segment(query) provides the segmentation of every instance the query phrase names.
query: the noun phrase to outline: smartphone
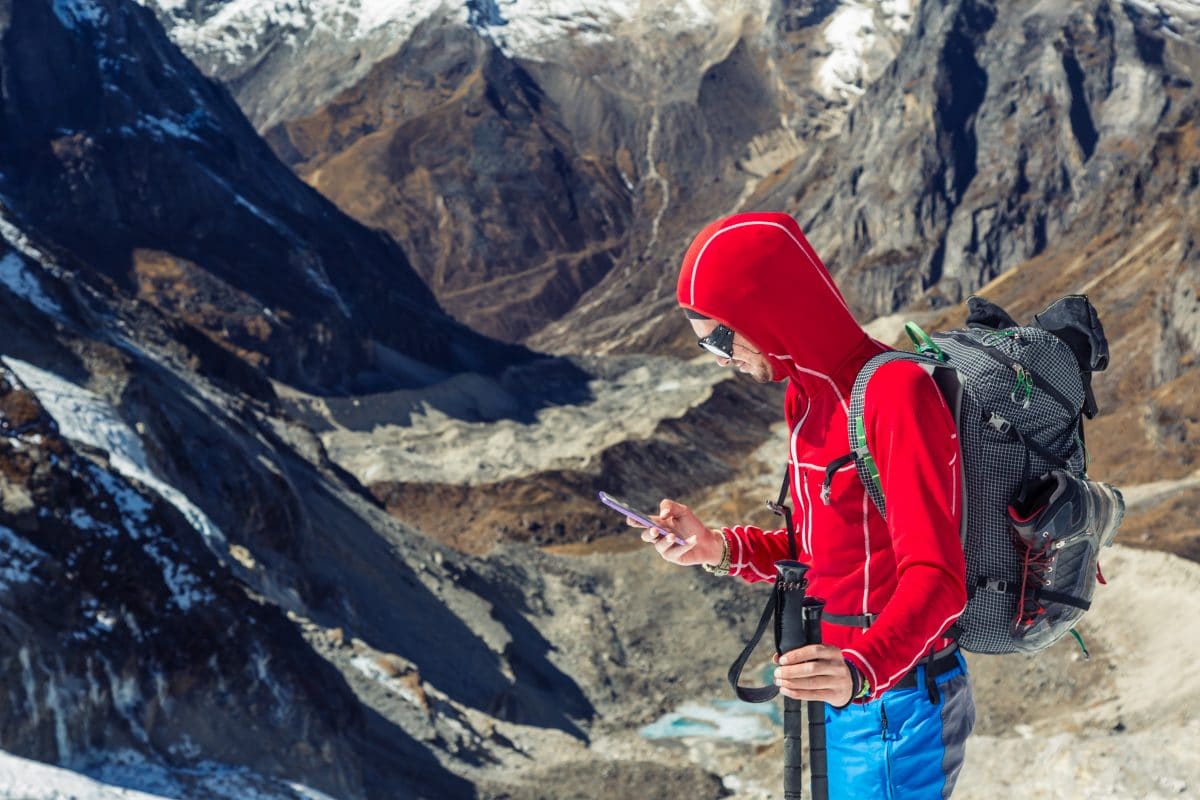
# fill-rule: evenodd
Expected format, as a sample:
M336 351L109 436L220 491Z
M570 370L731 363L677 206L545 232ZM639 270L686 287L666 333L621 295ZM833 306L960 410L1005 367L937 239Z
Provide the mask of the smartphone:
M659 525L651 521L648 514L633 509L625 502L602 491L598 493L600 501L607 506L640 523L646 527L657 531L660 535L672 538L677 545L683 545L687 544L682 538L666 530Z

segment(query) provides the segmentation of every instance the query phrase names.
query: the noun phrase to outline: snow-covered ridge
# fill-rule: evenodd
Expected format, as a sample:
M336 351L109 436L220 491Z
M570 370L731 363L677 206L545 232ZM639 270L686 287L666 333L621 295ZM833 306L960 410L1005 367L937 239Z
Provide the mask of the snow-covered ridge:
M1194 42L1196 36L1200 34L1200 0L1125 0L1128 6L1146 13L1157 19L1160 27L1169 34L1177 38Z
M439 10L453 5L445 0L236 0L208 6L216 10L206 16L199 16L189 9L186 0L137 0L143 5L155 9L169 20L168 32L173 41L193 59L215 65L239 66L258 57L270 41L278 38L286 46L298 50L315 37L325 35L350 42L377 35L394 38L398 47L418 24ZM462 22L467 23L467 12L464 4L460 9Z
M276 781L252 773L245 769L213 764L173 772L149 762L135 753L112 753L107 762L90 771L96 772L99 778L92 778L71 770L22 758L0 750L0 800L172 800L176 798L205 798L209 800L333 800L329 796L300 784ZM147 792L124 787L133 785L145 787Z
M708 59L751 30L764 30L775 6L770 0L614 0L599 3L577 0L229 0L199 4L178 0L137 0L157 12L172 40L209 76L225 82L239 80L261 68L268 83L296 81L296 91L267 91L261 86L239 101L260 130L314 110L338 91L356 83L374 63L397 51L420 25L435 17L450 25L470 26L492 39L508 56L552 60L569 59L573 50L606 45L628 53L647 85L675 86L689 71L699 74L708 64ZM819 25L826 47L814 50L814 88L832 100L852 104L895 56L901 40L911 26L919 0L846 0ZM327 71L339 54L355 56L353 66L340 65L335 76ZM712 53L691 52L703 41Z
M2 362L32 391L50 416L54 418L63 436L107 452L113 469L121 475L141 482L177 508L219 556L224 549L225 537L217 526L181 492L154 475L150 469L140 437L122 420L113 406L101 397L50 372L10 356L4 356ZM134 519L145 515L145 504L136 493L124 489L114 482L108 488L127 514Z
M13 251L0 258L0 282L16 295L29 302L42 312L53 317L62 317L62 311L58 304L46 295L38 281L27 267L25 259L17 252Z
M155 476L149 468L140 438L119 416L111 404L89 391L24 361L7 356L0 359L37 397L50 416L54 418L63 436L108 452L111 466L118 474L141 482L177 508L201 535L208 546L220 559L224 557L225 537L213 522L181 492ZM157 564L178 608L184 612L213 598L190 569L171 558L161 543L152 537L143 541L143 549ZM90 477L107 492L119 509L128 535L142 540L148 522L149 504L130 486L99 467L90 467ZM36 554L11 545L4 547L5 538L0 535L0 556L22 557L11 570L0 572L0 585L4 580L15 581L21 577L20 565ZM78 508L71 518L77 528L105 536L117 536L121 533Z

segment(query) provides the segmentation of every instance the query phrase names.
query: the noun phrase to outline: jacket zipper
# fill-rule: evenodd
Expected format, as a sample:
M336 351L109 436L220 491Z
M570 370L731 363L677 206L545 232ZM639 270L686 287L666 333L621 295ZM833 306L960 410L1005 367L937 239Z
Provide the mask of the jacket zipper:
M880 708L881 714L881 739L885 741L887 740L888 728L888 723L886 713L886 709L881 702Z
M968 334L956 331L949 331L945 335L959 343L986 354L995 361L1013 370L1017 367L1021 367L1032 380L1034 385L1054 399L1064 410L1071 417L1077 416L1078 412L1074 411L1070 402L1063 394L1047 381L1036 373L1028 370L1016 360L992 346L982 344L974 339Z

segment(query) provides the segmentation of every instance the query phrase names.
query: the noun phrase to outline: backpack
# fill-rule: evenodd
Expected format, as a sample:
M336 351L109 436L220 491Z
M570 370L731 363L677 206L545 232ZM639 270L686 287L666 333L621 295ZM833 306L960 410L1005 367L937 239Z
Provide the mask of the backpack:
M1124 513L1123 497L1114 487L1088 480L1083 421L1098 412L1091 384L1092 373L1108 367L1108 346L1095 309L1084 295L1071 295L1054 302L1025 327L1017 324L1002 308L978 296L969 297L967 327L928 335L911 321L905 327L918 352L889 351L871 358L858 374L851 396L847 430L851 453L829 465L821 498L828 503L833 472L851 460L879 512L886 518L886 505L865 433L864 400L867 385L878 368L897 359L918 362L929 371L948 402L958 430L963 467L963 542L968 600L965 610L950 632L964 650L980 653L1037 652L1071 632L1078 620L1089 607L1097 580L1103 581L1098 562L1100 548L1111 544Z

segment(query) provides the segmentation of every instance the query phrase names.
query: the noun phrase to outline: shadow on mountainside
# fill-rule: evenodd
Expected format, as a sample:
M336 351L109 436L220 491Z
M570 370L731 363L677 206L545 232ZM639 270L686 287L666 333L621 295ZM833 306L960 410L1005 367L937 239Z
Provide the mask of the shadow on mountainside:
M423 536L405 534L356 480L327 460L319 441L308 430L245 412L231 413L214 406L179 377L154 367L139 372L122 396L123 412L140 426L162 473L206 511L225 532L230 545L246 548L256 567L237 571L237 577L281 607L301 612L327 629L341 628L378 650L403 657L417 666L422 679L461 704L507 718L583 736L575 721L590 719L594 712L576 684L545 659L550 647L525 618L483 585L464 585L439 564Z
M455 571L444 579L476 597L456 598L484 618L475 621L482 628L500 627L508 642L488 642L451 609L443 598L432 592L389 542L319 482L298 485L315 528L300 557L309 568L306 577L316 585L328 587L329 593L313 610L315 622L328 627L347 625L374 648L399 655L417 665L422 678L459 702L505 720L545 728L555 728L580 738L586 738L577 722L592 718L594 710L576 683L546 659L552 647L507 598L497 598L495 590L469 571ZM430 574L430 565L418 563L417 567ZM288 470L293 479L304 479L293 469Z
M414 415L435 411L452 418L468 422L492 422L510 420L525 424L536 423L539 410L555 406L585 404L595 398L589 384L593 376L568 358L545 357L510 367L495 375L472 372L461 372L418 388L405 388L353 396L291 396L282 398L287 412L319 434L339 427L350 431L369 432L377 427L390 425L406 427L412 424Z

